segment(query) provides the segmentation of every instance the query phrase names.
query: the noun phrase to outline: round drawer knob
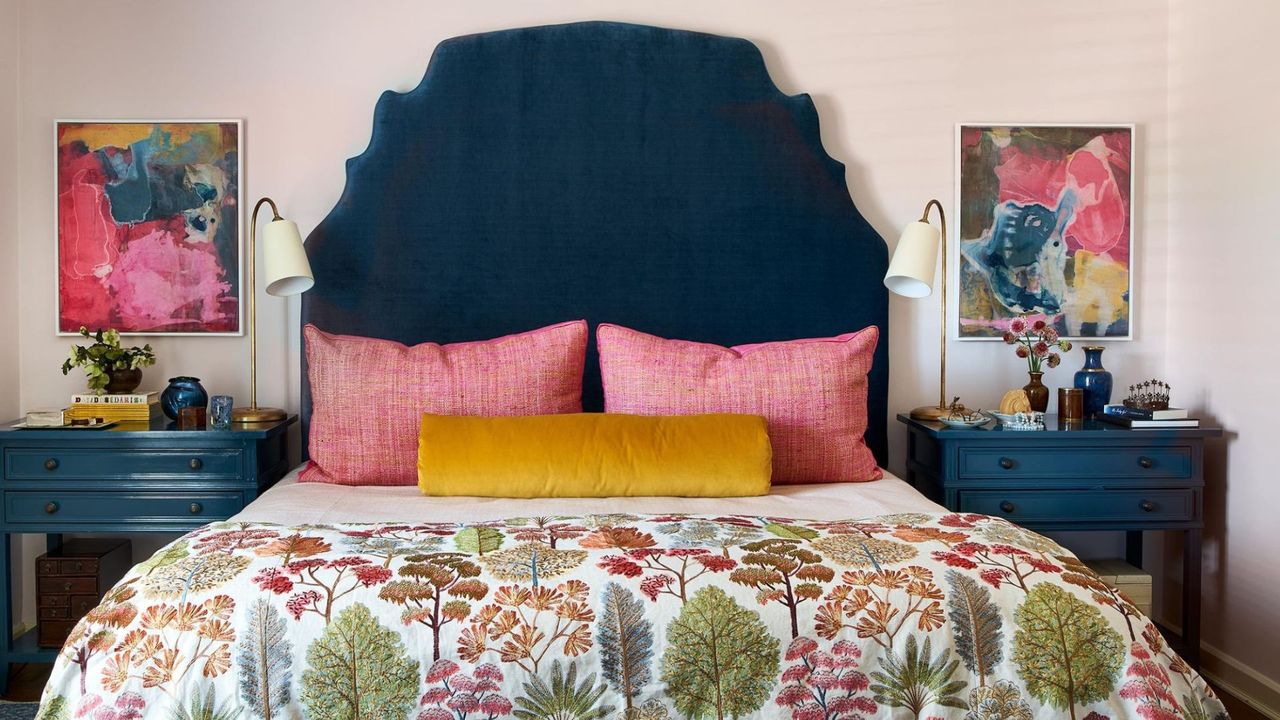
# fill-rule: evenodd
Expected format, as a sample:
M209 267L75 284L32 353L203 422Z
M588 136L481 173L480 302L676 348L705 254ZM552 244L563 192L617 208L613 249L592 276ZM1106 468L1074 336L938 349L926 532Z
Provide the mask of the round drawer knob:
M202 512L203 508L201 503L194 502L190 504L189 510L193 514L198 514Z
M1151 469L1154 465L1154 461L1150 458L1144 456L1138 459L1138 464L1141 468L1146 469Z
M1149 500L1143 500L1140 504L1140 508L1145 512L1153 512L1156 508L1155 503Z
M48 458L44 463L44 468L49 471L55 471L59 466L59 461L55 458Z
M47 514L53 514L57 512L59 508L58 503L50 501L45 505L44 509Z
M1013 502L1007 501L1002 501L999 507L1002 512L1008 513L1012 513L1016 508Z
M79 562L75 562L75 568L76 572L83 571L83 563Z
M72 583L70 582L65 582L63 588L64 586L64 591L70 591L72 588Z
M999 466L1005 470L1009 470L1013 468L1015 464L1011 458L1006 457L1002 457L999 461Z
M199 458L192 458L189 462L189 467L193 470L198 470L202 469L203 465L203 461Z

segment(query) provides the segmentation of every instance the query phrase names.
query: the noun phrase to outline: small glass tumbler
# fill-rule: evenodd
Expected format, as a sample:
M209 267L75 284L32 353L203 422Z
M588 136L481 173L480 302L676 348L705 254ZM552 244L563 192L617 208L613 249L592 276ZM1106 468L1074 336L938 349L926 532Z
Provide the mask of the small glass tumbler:
M210 402L210 421L213 429L220 430L225 430L230 428L232 415L233 403L233 397L225 395L217 395L212 398Z

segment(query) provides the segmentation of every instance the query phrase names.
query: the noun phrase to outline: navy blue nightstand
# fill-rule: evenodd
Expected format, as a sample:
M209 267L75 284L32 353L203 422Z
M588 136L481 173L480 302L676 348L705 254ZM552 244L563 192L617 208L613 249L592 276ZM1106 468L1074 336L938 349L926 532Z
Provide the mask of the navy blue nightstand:
M232 430L178 430L164 418L148 423L126 423L100 430L51 430L0 428L0 497L4 512L0 519L0 583L0 694L7 690L9 663L51 663L58 651L38 648L34 630L12 641L10 550L12 534L45 534L50 551L61 545L61 533L181 533L234 515L288 471L288 426L297 421L296 415L280 422L232 426Z
M1221 436L1220 428L1132 430L1092 420L1067 425L1048 415L1045 431L1009 431L994 422L977 429L949 429L939 423L916 421L903 414L897 418L908 427L907 481L926 496L954 511L995 515L1036 531L1083 530L1125 531L1127 562L1141 567L1143 531L1179 531L1185 535L1184 556L1182 640L1177 649L1188 662L1198 667L1200 632L1201 540L1203 524L1203 448L1205 438Z

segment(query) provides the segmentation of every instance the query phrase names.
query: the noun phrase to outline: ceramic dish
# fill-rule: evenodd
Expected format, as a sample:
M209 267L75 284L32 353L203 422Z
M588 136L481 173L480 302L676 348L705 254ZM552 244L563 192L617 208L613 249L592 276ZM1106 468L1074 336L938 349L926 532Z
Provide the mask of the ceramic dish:
M1015 414L1008 414L996 412L991 412L990 414L1003 423L1011 423L1015 421Z

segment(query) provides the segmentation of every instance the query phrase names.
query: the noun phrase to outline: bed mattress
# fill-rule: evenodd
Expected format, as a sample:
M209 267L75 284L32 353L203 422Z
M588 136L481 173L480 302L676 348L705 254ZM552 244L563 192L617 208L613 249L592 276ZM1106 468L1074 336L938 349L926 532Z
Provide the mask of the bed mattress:
M820 520L859 518L896 513L941 513L946 509L930 501L902 480L885 471L884 479L872 482L777 486L766 496L730 498L636 497L603 498L547 498L525 499L466 497L425 497L417 487L346 486L298 482L298 467L231 520L237 522L277 523L286 525L338 523L425 522L481 522L519 516L584 515L625 512L643 514L675 513L764 516Z

